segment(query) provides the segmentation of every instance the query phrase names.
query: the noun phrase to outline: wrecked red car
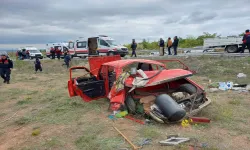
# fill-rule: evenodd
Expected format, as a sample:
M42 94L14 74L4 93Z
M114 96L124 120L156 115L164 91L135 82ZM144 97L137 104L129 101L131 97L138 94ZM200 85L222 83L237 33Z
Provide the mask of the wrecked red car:
M88 102L102 98L108 98L110 101L110 107L112 111L126 109L130 113L134 114L139 112L137 107L141 106L143 113L151 117L155 120L162 123L177 122L182 120L187 116L196 114L211 103L211 102L206 96L204 89L189 78L194 73L188 67L178 60L158 60L132 59L123 59L122 61L120 56L107 56L103 57L98 56L98 57L88 57L89 65L89 69L83 66L70 68L70 78L68 82L68 89L70 97L76 96L80 96L84 101ZM168 62L174 62L182 64L183 69L167 69ZM71 74L76 70L80 70L84 69L87 73L74 77Z

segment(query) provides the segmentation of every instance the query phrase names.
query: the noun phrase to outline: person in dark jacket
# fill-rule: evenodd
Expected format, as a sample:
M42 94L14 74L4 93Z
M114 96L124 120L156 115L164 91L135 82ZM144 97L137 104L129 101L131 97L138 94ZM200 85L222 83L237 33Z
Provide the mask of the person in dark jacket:
M132 42L131 46L132 52L131 56L132 58L134 54L135 57L137 57L136 54L137 42L136 44L135 39L133 39Z
M26 59L30 59L30 54L29 50L26 50Z
M26 49L22 49L22 60L26 59Z
M37 74L38 69L41 73L42 71L42 65L39 59L40 58L36 58L35 62L34 60L35 67L35 71Z
M53 60L54 58L55 60L55 51L54 47L51 47L50 52Z
M13 61L8 58L7 55L8 54L1 54L0 65L0 74L3 79L4 79L4 83L5 83L9 84L10 82L10 77L11 71L13 68Z
M18 52L18 59L21 60L22 60L22 51L20 49Z
M61 50L59 46L56 50L57 59L60 60L61 54Z
M177 49L179 41L179 38L178 40L177 36L174 37L174 41L172 45L172 46L174 50L174 55L177 55Z
M160 51L159 52L160 56L164 56L164 51L165 43L163 39L161 37L159 43Z
M68 69L69 67L69 63L71 60L69 53L68 52L64 58L64 60L65 64L62 65L66 65Z
M250 54L250 34L249 30L246 30L242 40L243 42L242 46L241 53L244 53L246 46L248 49Z

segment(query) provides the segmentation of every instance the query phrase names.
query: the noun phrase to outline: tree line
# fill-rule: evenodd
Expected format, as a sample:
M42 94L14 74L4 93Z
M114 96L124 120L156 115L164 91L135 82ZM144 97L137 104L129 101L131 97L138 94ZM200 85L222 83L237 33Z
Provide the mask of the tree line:
M203 34L197 37L192 36L188 36L185 38L183 38L179 37L179 46L177 47L184 48L190 48L198 46L202 46L205 38L210 38L221 37L221 35L219 35L216 33L210 34L212 33L204 32ZM141 50L146 49L150 50L157 49L159 48L158 43L158 41L148 42L147 43L146 39L143 39L142 42L137 42L137 49ZM125 46L130 50L131 50L130 45L132 44L127 44L123 45ZM242 33L237 36L242 36L245 34L243 33ZM165 42L167 42L167 39L164 39Z

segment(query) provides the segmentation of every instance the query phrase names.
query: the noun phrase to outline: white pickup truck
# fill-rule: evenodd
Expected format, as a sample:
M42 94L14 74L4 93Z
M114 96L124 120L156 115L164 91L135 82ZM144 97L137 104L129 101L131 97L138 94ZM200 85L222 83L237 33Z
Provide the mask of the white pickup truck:
M208 38L204 39L203 47L204 51L206 51L210 49L219 48L223 48L229 53L234 53L239 52L242 47L242 38L244 37L218 37L216 38Z

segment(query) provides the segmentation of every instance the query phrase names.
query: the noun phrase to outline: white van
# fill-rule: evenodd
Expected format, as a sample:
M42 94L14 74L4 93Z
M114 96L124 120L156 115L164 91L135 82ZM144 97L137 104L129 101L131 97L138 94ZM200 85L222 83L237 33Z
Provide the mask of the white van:
M29 51L29 58L31 59L36 58L43 59L43 55L40 51L40 49L39 51L36 47L30 46L25 46L27 47L23 47L19 48L19 50L23 51L21 50Z
M97 49L98 55L119 55L122 57L123 57L128 54L128 48L125 47L119 44L117 44L115 40L107 36L103 35L99 35L98 37L97 35L98 41L98 51ZM88 56L88 48L87 39L89 38L81 38L80 36L80 38L74 41L69 41L68 46L70 55L76 57L84 57Z
M60 49L61 51L61 57L64 57L63 53L64 51L68 51L69 50L68 47L68 43L62 42L58 43L50 43L46 44L46 55L49 59L51 57L51 53L50 52L52 46L54 49Z

